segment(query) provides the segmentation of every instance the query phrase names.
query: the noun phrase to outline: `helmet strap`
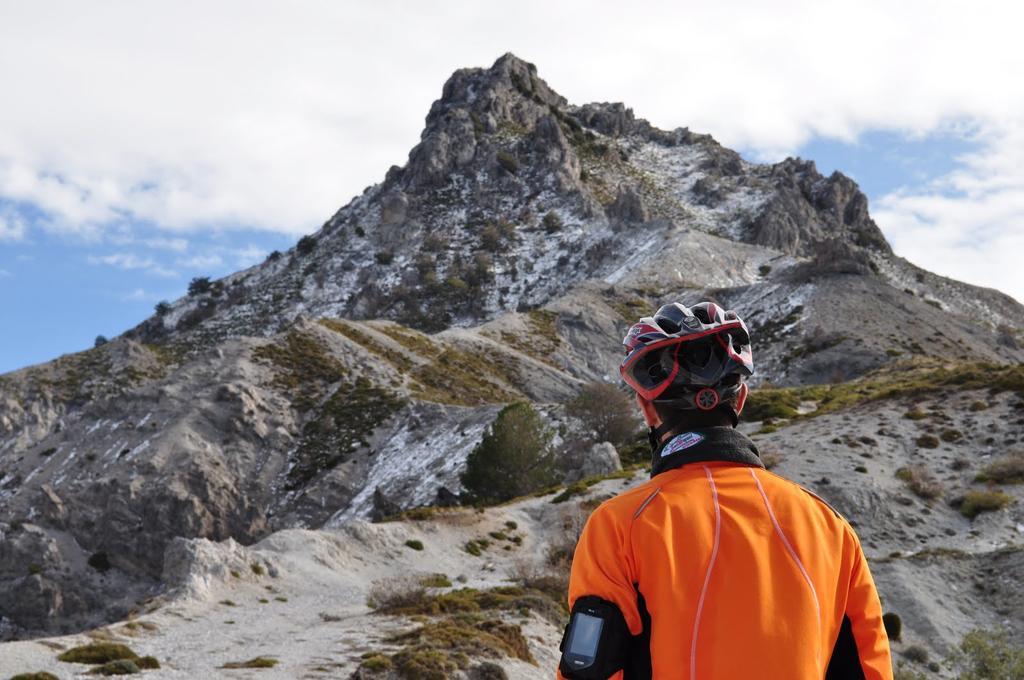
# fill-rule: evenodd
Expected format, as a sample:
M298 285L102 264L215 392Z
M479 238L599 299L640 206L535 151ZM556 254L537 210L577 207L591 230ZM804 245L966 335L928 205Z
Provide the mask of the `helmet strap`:
M651 447L652 455L657 452L661 445L661 438L673 428L672 424L663 423L657 427L649 427L649 442Z

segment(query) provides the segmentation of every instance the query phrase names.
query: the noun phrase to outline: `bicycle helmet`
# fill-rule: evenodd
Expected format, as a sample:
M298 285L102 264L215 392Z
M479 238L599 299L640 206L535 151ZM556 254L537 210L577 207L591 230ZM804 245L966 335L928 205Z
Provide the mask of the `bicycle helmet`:
M743 321L734 311L726 310L711 302L701 302L689 308L677 302L663 306L651 317L643 317L629 329L623 341L627 354L620 367L620 373L627 384L645 399L683 409L712 410L722 403L728 403L740 390L745 379L754 373L749 333Z

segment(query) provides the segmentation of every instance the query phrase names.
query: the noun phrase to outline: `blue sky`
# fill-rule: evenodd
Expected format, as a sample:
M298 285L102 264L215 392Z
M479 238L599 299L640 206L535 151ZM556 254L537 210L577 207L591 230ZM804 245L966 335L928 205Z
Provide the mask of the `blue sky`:
M971 10L914 0L903 3L779 2L652 2L642 11L624 13L614 1L524 2L511 14L466 0L414 5L391 0L369 4L250 1L138 3L118 0L90 6L59 0L24 3L0 0L0 315L0 373L90 346L97 335L114 336L145 318L157 301L181 296L193 275L221 276L258 261L270 250L287 248L407 156L444 81L457 67L490 65L505 50L537 63L539 74L571 102L622 101L663 129L684 126L709 134L753 160L774 161L791 154L814 159L823 173L838 169L856 179L871 199L872 214L899 254L931 270L1024 298L1024 280L1016 259L1024 249L1024 53L1014 48L1024 11L1015 6L973 5Z

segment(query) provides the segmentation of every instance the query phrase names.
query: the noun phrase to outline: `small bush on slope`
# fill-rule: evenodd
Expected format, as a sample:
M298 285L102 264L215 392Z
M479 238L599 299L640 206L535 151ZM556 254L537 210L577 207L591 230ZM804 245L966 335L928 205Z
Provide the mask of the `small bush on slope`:
M977 476L975 480L1002 484L1024 484L1024 451L1018 449L986 465Z
M567 404L567 414L580 419L588 430L596 433L596 441L607 441L617 446L630 441L637 430L639 425L636 406L628 396L611 384L600 382L592 382L585 385L576 397Z

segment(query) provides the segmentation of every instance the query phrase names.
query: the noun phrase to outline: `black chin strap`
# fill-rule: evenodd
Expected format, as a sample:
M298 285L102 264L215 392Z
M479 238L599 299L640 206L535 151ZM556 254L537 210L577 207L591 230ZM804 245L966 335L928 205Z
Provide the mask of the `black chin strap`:
M656 452L661 446L661 438L672 429L671 425L664 423L657 427L650 427L648 436L651 448L652 454Z

